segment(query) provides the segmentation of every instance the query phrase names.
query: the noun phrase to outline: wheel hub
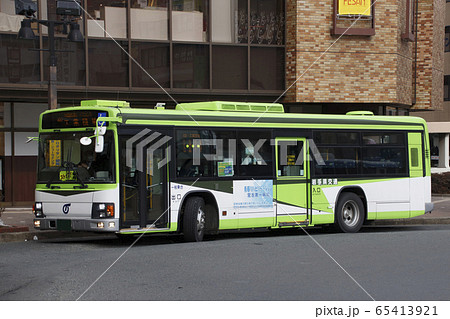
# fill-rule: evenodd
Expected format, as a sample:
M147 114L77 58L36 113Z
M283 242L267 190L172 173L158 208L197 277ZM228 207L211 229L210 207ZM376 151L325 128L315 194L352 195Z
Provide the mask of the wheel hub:
M197 218L197 232L200 233L202 232L205 226L205 215L204 211L200 208L198 209Z
M343 219L345 224L349 226L353 226L358 222L360 213L357 204L353 201L347 201L343 207Z

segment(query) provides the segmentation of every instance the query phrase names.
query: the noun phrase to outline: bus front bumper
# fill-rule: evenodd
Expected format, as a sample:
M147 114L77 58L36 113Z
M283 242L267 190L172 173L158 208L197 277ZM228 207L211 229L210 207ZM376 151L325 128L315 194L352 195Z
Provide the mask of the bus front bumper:
M425 203L425 213L431 213L433 211L434 207L434 203L430 202L431 203Z
M38 218L34 218L34 226L36 229L45 230L73 231L105 232L117 232L119 229L119 219L98 219L78 220L60 219Z

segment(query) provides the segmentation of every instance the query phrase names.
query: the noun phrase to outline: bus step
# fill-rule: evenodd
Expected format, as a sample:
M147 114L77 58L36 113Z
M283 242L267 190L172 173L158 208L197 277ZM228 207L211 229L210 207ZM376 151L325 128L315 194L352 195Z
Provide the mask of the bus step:
M305 226L309 225L309 220L302 220L304 221L300 221L284 222L279 222L279 227L296 226Z

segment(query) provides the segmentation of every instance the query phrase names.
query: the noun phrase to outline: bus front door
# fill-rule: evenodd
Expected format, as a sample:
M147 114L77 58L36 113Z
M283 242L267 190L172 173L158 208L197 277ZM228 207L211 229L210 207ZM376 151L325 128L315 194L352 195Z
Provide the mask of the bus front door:
M310 220L310 208L311 204L309 190L309 161L307 161L308 143L305 138L278 138L276 141L276 165L277 169L276 174L276 195L277 207L276 209L277 223L278 227L308 225Z
M135 150L130 154L132 158L126 158L126 152L122 152L121 171L121 194L122 198L121 203L121 228L169 228L169 219L167 187L168 183L168 166L166 162L170 152L167 147L167 143L155 149L150 146L156 144L140 145L138 143Z

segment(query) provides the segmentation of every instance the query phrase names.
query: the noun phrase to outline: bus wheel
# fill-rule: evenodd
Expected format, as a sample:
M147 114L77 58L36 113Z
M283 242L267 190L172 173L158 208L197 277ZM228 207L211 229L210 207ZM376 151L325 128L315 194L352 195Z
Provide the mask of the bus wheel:
M203 198L199 197L192 197L187 200L184 212L183 223L183 232L185 241L192 242L197 242L202 241L205 231L205 220L206 216L205 211L205 204Z
M344 193L340 196L337 207L336 214L336 223L339 228L342 232L353 233L359 231L364 221L364 206L361 199L358 195L348 192L350 193Z

